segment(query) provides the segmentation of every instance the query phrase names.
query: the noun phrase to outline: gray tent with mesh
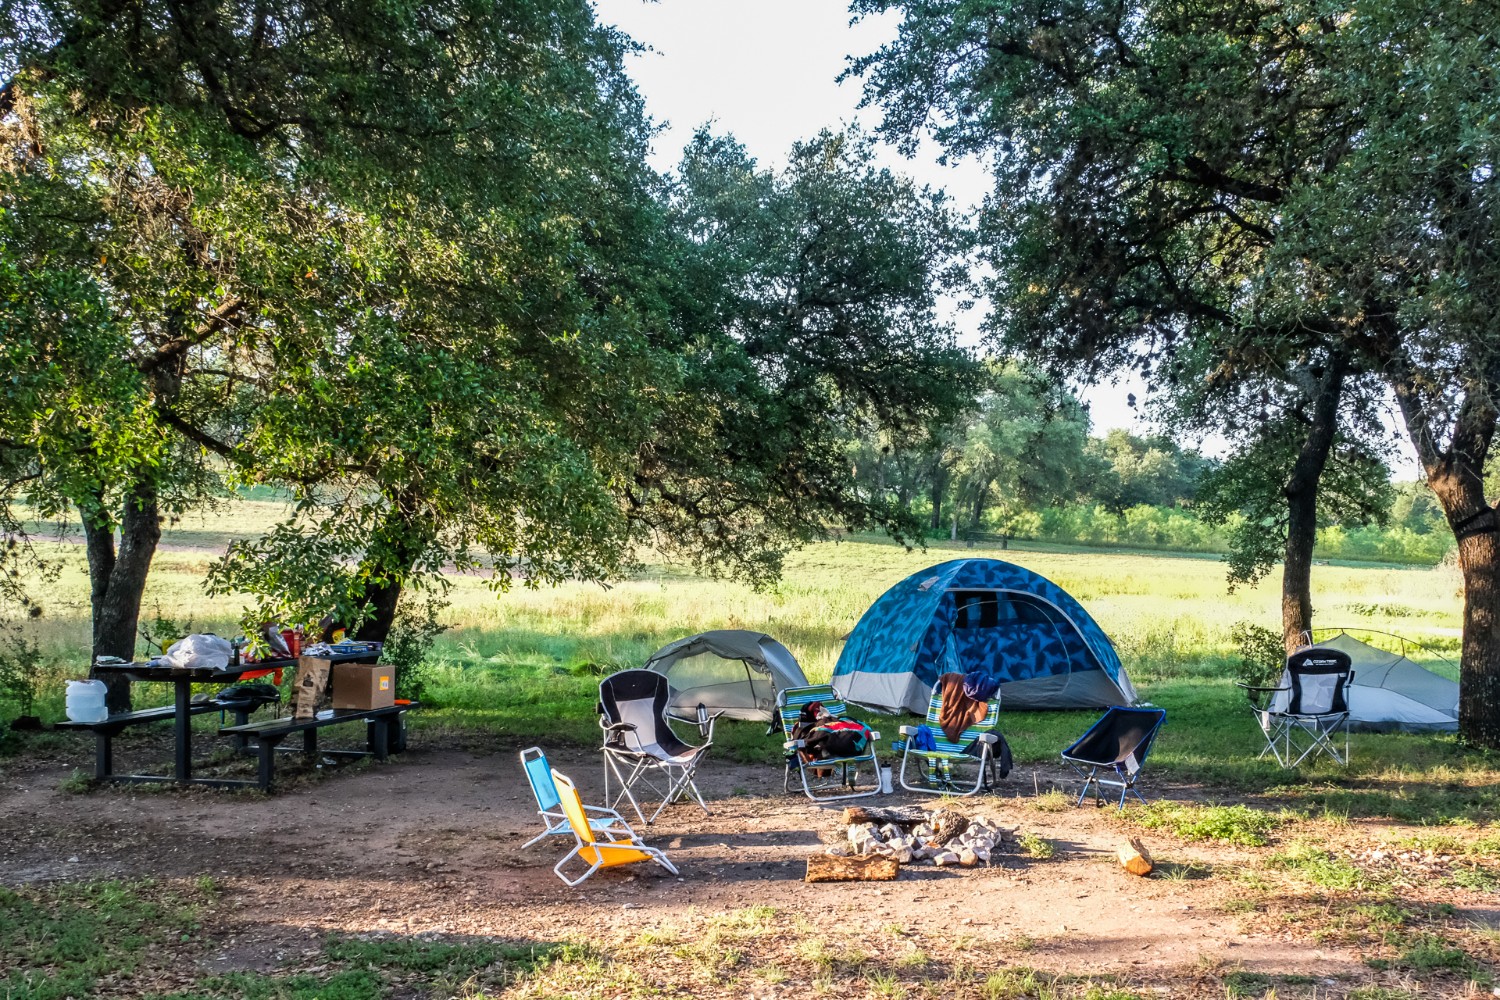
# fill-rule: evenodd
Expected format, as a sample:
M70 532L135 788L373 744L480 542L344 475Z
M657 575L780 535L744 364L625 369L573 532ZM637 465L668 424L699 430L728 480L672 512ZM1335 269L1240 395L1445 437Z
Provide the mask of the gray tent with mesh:
M1423 667L1405 655L1378 648L1341 631L1334 634L1317 630L1315 647L1342 651L1350 657L1355 679L1347 690L1350 730L1373 732L1436 732L1457 731L1459 684ZM1391 636L1405 648L1412 645L1409 641Z
M675 717L694 718L700 704L711 714L721 713L732 719L769 722L773 719L778 692L787 688L806 686L808 682L791 651L767 634L744 630L714 630L678 640L652 654L644 668L666 675L671 691L668 711Z

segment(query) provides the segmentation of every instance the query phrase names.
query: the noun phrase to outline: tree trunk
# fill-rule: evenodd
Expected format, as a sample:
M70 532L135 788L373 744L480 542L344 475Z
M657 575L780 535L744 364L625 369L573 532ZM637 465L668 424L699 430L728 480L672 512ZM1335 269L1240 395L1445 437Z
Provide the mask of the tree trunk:
M931 529L938 532L943 527L942 518L942 501L946 486L945 478L940 469L934 469L931 481L931 501L932 505L931 520Z
M811 883L858 881L884 881L897 879L901 865L894 857L882 856L833 856L815 853L807 858L804 881Z
M1458 560L1464 583L1463 629L1460 674L1459 729L1464 742L1493 749L1500 749L1500 532L1500 515L1486 503L1480 477L1451 474L1428 477L1457 539Z
M1434 409L1424 404L1418 377L1395 378L1392 384L1407 428L1432 489L1456 538L1458 560L1464 583L1463 633L1460 678L1459 734L1466 744L1500 750L1500 513L1490 506L1484 493L1483 471L1496 429L1497 411L1487 394L1477 387L1470 390L1459 408L1446 450L1436 444Z
M1288 524L1283 563L1282 598L1283 643L1288 654L1300 645L1312 627L1312 608L1310 594L1312 558L1317 528L1317 503L1319 484L1336 436L1344 372L1342 360L1335 359L1321 378L1312 383L1311 399L1312 411L1308 432L1283 492L1288 504Z
M406 492L397 497L385 519L372 538L361 569L364 578L378 582L366 586L364 593L365 616L354 637L359 640L385 642L391 630L403 588L426 544L427 538L426 528L418 514L417 498L414 492Z
M101 506L83 513L91 590L92 632L92 661L103 655L133 660L143 592L161 533L158 496L155 484L138 481L126 497L121 515L119 547L116 551L112 522ZM130 711L131 705L129 683L120 678L110 679L106 699L110 713Z
M393 624L403 585L404 576L387 578L385 582L366 589L366 616L356 631L355 638L360 641L386 642Z
M970 534L971 538L979 531L982 521L982 517L988 494L988 484L978 486L974 499L971 516Z

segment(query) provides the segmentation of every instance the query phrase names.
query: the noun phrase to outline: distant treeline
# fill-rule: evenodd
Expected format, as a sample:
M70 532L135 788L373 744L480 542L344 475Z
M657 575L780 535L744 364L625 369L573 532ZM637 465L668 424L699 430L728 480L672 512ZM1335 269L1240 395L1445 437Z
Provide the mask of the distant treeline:
M1164 435L1139 436L1120 429L1093 436L1086 407L1059 383L1025 366L1001 362L992 367L989 392L964 419L900 442L876 435L862 441L852 456L855 473L872 501L893 505L926 523L930 537L1002 540L1012 538L1060 543L1230 554L1236 541L1265 535L1285 539L1284 505L1238 507L1247 459L1224 464ZM1364 504L1329 504L1320 514L1315 557L1432 565L1453 549L1453 539L1431 490L1422 483L1388 484L1383 465L1369 464L1358 468Z
M1002 526L997 518L986 518L978 531L958 529L957 538L1000 541L1012 539L1092 546L1228 554L1232 531L1240 522L1233 517L1226 525L1205 524L1190 506L1168 507L1140 504L1118 512L1098 503L1083 503L1062 507L1047 507L1009 517ZM1398 484L1397 499L1388 526L1352 527L1333 525L1319 529L1315 555L1319 559L1356 560L1435 566L1455 545L1424 484ZM949 538L955 533L951 525L947 530L933 530L933 537Z

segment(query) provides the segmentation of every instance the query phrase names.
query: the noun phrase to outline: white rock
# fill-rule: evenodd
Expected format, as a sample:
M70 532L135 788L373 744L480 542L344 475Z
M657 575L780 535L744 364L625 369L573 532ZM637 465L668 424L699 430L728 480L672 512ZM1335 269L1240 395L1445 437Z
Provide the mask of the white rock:
M953 852L944 850L933 856L933 863L939 867L944 867L956 864L959 860L959 856Z
M904 864L910 864L913 859L913 855L910 849L904 847L896 850L894 855L899 863Z
M825 852L828 856L843 857L849 856L852 852L851 846L845 844L839 844L828 847Z

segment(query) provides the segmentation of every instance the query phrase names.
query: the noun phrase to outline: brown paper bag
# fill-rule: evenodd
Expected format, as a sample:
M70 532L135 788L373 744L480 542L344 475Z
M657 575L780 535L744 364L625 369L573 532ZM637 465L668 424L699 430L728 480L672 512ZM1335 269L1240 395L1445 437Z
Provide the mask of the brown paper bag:
M326 658L303 656L299 658L291 698L293 718L302 719L312 718L319 710L328 706L330 694L331 661Z

